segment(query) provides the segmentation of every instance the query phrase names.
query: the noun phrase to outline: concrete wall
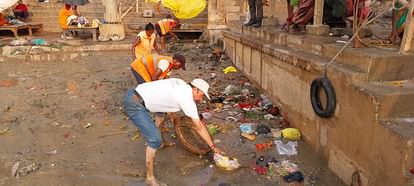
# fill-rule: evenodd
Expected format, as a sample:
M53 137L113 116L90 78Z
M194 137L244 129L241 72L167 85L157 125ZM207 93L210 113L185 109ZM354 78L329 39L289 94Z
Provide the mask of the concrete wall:
M407 185L412 184L413 180L409 178L408 168L413 167L413 136L404 136L382 125L376 116L382 105L380 98L364 92L355 85L359 81L352 77L352 73L338 65L328 69L328 76L334 87L337 99L336 111L334 117L327 119L319 118L313 111L310 101L310 87L312 80L322 74L321 62L312 57L308 57L297 51L278 45L239 35L231 32L224 32L224 41L226 52L235 65L255 83L263 89L271 99L280 103L283 116L288 119L293 126L299 128L303 135L303 139L327 160L329 167L347 184L351 184L353 173L358 171L361 178L362 185L382 186Z

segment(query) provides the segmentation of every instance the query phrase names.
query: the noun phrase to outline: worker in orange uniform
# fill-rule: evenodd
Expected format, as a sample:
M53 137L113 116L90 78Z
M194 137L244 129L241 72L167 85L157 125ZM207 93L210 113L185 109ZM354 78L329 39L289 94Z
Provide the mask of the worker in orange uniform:
M67 29L68 27L67 22L67 18L72 15L73 15L73 12L71 10L71 5L67 4L64 4L64 7L60 10L58 18L59 18L59 23L61 28L63 29Z
M155 29L157 33L161 40L161 48L164 49L165 49L165 39L167 34L179 41L179 38L173 33L172 29L178 26L178 20L176 19L161 19L163 20L159 20L155 25Z
M156 36L154 33L154 27L152 23L148 23L145 27L144 31L139 32L132 46L132 52L133 60L138 59L146 55L151 55L152 53L152 48L154 48L157 52L157 53L161 55L161 53L158 48L156 41Z
M161 79L167 79L172 69L181 69L185 70L185 57L180 54L175 54L173 57L156 55L148 55L138 58L131 63L131 70L133 74L136 79L138 84L143 84L141 83L149 82Z

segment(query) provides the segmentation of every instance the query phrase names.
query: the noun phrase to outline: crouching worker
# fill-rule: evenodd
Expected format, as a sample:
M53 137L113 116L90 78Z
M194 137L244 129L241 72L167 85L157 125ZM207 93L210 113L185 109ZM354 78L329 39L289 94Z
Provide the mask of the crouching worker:
M156 185L163 184L156 179L153 170L156 151L161 147L162 142L161 133L158 127L151 118L150 113L162 113L183 111L185 115L191 118L197 131L200 136L210 147L215 153L222 153L215 145L205 126L204 126L199 117L196 102L202 101L204 96L210 99L208 95L209 84L205 81L201 79L195 79L189 84L180 79L174 78L170 79L162 80L140 84L134 89L130 89L127 94L124 102L125 112L136 127L138 127L145 138L147 143L146 152L146 180L147 184L152 186Z
M181 69L185 70L185 57L180 54L176 54L172 57L167 56L151 55L146 55L140 58L135 59L135 61L131 63L131 70L139 85L140 84L145 82L149 82L161 79L167 79L172 69Z

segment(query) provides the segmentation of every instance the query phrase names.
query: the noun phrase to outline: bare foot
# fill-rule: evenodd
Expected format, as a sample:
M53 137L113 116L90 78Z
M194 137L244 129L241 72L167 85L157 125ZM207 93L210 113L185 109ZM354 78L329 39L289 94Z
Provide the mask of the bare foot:
M158 179L152 178L154 179L146 179L145 182L146 182L148 186L166 186L168 185L164 183L157 180Z

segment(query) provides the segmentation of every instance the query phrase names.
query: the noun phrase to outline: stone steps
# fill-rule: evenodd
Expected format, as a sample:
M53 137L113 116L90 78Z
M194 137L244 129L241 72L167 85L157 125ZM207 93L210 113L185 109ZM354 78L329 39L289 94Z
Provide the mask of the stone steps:
M375 116L376 120L385 120L390 118L414 116L414 104L404 104L414 100L414 80L394 81L370 81L370 74L354 66L341 63L332 63L327 69L327 74L329 78L335 79L351 83L349 88L353 88L360 95L360 99L371 100L371 107ZM304 52L304 48L294 48L290 46L276 44L271 40L246 37L241 34L226 32L225 35L242 43L253 48L260 48L266 54L279 59L292 66L300 68L303 70L308 71L322 75L324 72L325 65L329 63L330 58L326 56L321 56L314 53ZM258 84L263 81L254 71L248 70L252 68L247 65L242 65L240 60L236 56L232 56L233 62L237 66L242 66L247 69L242 70L253 79ZM227 55L237 55L231 53ZM399 86L401 81L403 86ZM296 42L291 40L291 43ZM387 70L393 70L389 68Z
M343 53L336 58L335 62L349 66L351 68L368 74L368 81L376 81L383 80L388 81L414 78L414 69L411 64L414 54L406 54L402 55L397 52L397 48L387 50L372 48L363 48L357 49L348 47ZM273 26L258 28L242 26L241 21L231 22L230 30L236 33L240 33L248 37L254 37L292 48L306 50L316 55L320 55L332 59L344 44L338 44L337 42L338 38L333 37L315 36L306 35L298 33L286 33L281 31Z
M403 81L390 81L359 83L354 84L359 91L363 94L371 98L373 102L373 104L377 105L376 115L378 120L388 120L392 118L403 117L414 117L414 104L407 104L414 100L414 80L405 80Z

